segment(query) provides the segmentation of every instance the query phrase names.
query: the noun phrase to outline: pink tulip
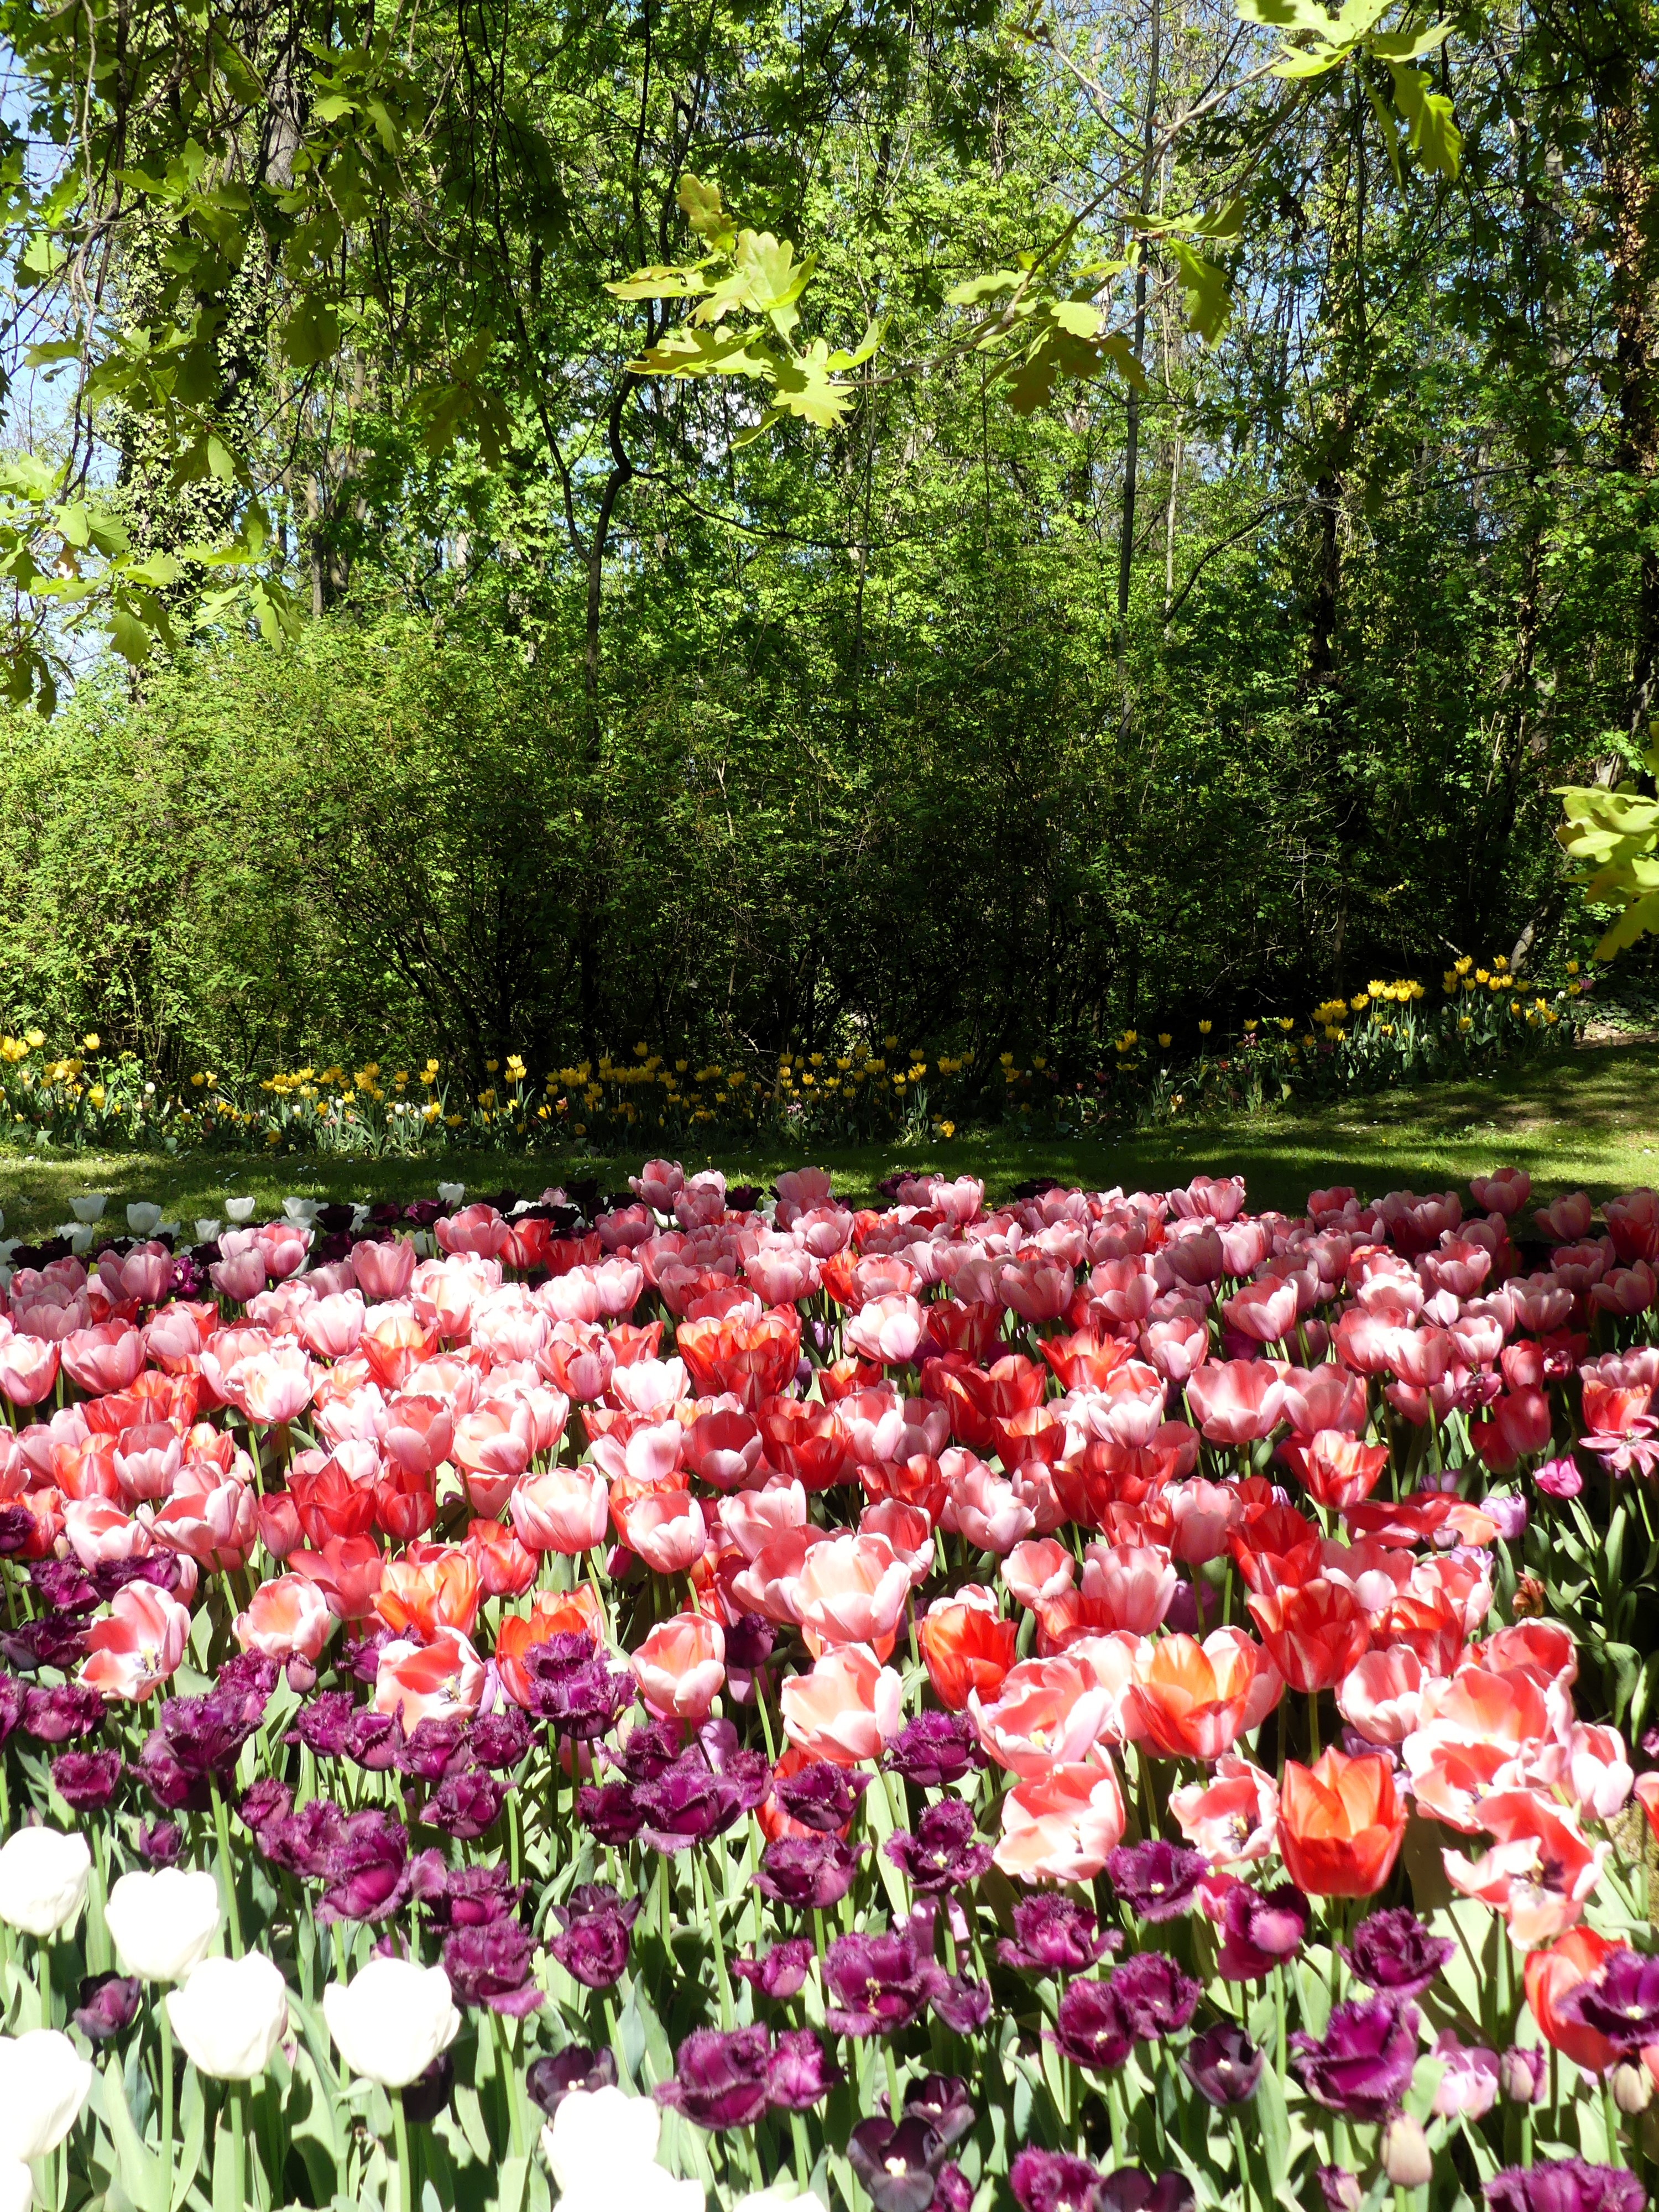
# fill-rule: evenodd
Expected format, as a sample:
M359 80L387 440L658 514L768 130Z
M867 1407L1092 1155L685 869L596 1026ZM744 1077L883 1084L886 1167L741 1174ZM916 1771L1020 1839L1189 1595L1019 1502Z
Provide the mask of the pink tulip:
M890 1656L909 1595L910 1575L888 1544L874 1535L842 1533L811 1547L802 1562L792 1607L809 1650L817 1657L828 1649L848 1644L868 1644L881 1660Z
M364 1328L365 1310L363 1297L356 1290L320 1297L307 1308L299 1322L299 1334L315 1358L336 1362L353 1352Z
M117 1592L108 1617L95 1622L88 1632L88 1655L80 1673L82 1683L110 1698L140 1703L173 1674L184 1656L191 1628L190 1609L168 1594L149 1584L132 1583Z
M1372 1743L1388 1747L1398 1745L1416 1729L1419 1720L1423 1686L1428 1673L1416 1651L1403 1644L1367 1652L1336 1686L1337 1706L1349 1726Z
M553 1552L572 1557L604 1542L609 1522L609 1489L602 1475L594 1468L555 1468L526 1476L513 1491L509 1508L511 1521L520 1541L532 1553Z
M254 1423L262 1426L292 1422L311 1403L313 1377L309 1358L299 1346L282 1346L238 1364L228 1378L232 1401Z
M1194 1370L1188 1383L1188 1396L1206 1437L1214 1443L1234 1446L1269 1437L1285 1415L1285 1387L1272 1364L1264 1359L1211 1362Z
M1230 1486L1198 1479L1172 1485L1164 1493L1175 1516L1170 1547L1173 1557L1188 1565L1199 1565L1226 1554L1231 1533L1243 1521L1243 1509L1237 1490Z
M1083 1596L1104 1608L1106 1627L1147 1637L1160 1626L1171 1605L1180 1577L1166 1549L1155 1544L1106 1546L1097 1543L1087 1547L1080 1585Z
M1003 1558L1036 1528L1036 1515L1025 1486L1018 1481L1000 1479L976 1460L952 1479L942 1527L959 1534L979 1550Z
M1033 1327L1060 1319L1066 1311L1075 1290L1075 1278L1071 1267L1039 1260L1006 1264L997 1273L997 1289L1000 1301Z
M899 1675L866 1648L848 1644L823 1653L809 1673L790 1675L779 1692L784 1727L788 1741L813 1757L848 1766L878 1757L902 1724L902 1689Z
M232 1480L207 1489L179 1489L160 1510L144 1508L154 1539L166 1547L187 1556L208 1571L223 1572L246 1565L258 1536L258 1521L253 1494L243 1483Z
M1099 1874L1125 1832L1125 1809L1115 1772L1106 1753L1097 1751L1085 1761L1049 1766L1040 1777L1018 1781L1002 1799L1000 1835L994 1861L1001 1873L1023 1882L1075 1883L1091 1881Z
M654 1492L621 1504L613 1497L612 1512L622 1541L656 1573L670 1575L688 1571L703 1554L708 1546L708 1528L702 1506L684 1491Z
M1525 1204L1531 1193L1531 1180L1526 1171L1512 1168L1499 1168L1491 1176L1470 1177L1470 1188L1477 1205L1488 1212L1510 1218Z
M351 1263L357 1283L368 1302L384 1304L401 1299L409 1293L418 1257L412 1241L395 1237L385 1242L364 1240L352 1246Z
M913 1361L925 1330L925 1317L921 1306L912 1294L884 1295L872 1299L848 1321L843 1334L848 1347L881 1364L902 1364Z
M1196 1368L1206 1359L1208 1351L1208 1333L1203 1322L1188 1316L1173 1319L1152 1322L1141 1334L1139 1340L1141 1354L1165 1382L1178 1386L1185 1384Z
M646 1161L639 1177L629 1177L629 1186L636 1196L654 1211L665 1215L672 1212L674 1202L684 1183L684 1173L680 1163L660 1159Z
M81 1389L95 1396L127 1388L143 1370L146 1361L143 1335L129 1322L107 1322L70 1334L60 1346L63 1366Z
M27 1407L40 1403L52 1391L59 1369L59 1350L57 1342L31 1336L14 1335L0 1343L0 1390L13 1406Z
M1066 1547L1050 1537L1018 1544L1003 1562L1000 1577L1014 1597L1028 1609L1036 1610L1054 1600L1073 1585L1075 1569L1074 1557Z
M283 1663L296 1658L313 1664L319 1656L334 1620L321 1591L310 1581L296 1574L287 1574L260 1584L254 1589L249 1608L235 1616L231 1626L240 1649L252 1650Z
M725 1681L725 1637L720 1626L706 1614L678 1613L655 1626L631 1655L630 1662L647 1709L657 1718L702 1723Z
M1100 1736L1111 1709L1111 1694L1081 1657L1064 1655L1018 1663L1005 1679L994 1700L982 1703L976 1692L970 1693L968 1709L985 1751L1000 1766L1025 1780L1038 1780L1056 1765L1081 1761Z
M1168 1803L1189 1844L1206 1856L1213 1869L1259 1862L1269 1856L1274 1847L1278 1814L1278 1791L1272 1778L1237 1751L1228 1751L1217 1760L1211 1779L1172 1789Z
M816 1293L820 1286L819 1267L810 1254L790 1240L780 1239L777 1244L761 1248L744 1261L744 1274L769 1306L799 1304Z
M124 1497L131 1504L162 1499L170 1494L184 1462L184 1442L169 1422L139 1424L123 1432L113 1454L114 1472Z
M148 1555L153 1547L150 1534L143 1523L104 1498L68 1500L64 1506L64 1534L78 1563L88 1570Z
M454 1627L441 1626L424 1645L398 1638L385 1645L379 1655L373 1710L399 1716L405 1733L410 1735L422 1721L465 1717L476 1711L483 1693L485 1667L467 1638Z

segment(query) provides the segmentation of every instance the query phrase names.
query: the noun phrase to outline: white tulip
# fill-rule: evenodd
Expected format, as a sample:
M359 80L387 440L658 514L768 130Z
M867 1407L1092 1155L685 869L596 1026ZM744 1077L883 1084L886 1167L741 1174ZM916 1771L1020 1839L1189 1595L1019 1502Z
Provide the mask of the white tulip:
M413 1962L391 1957L372 1957L349 1984L334 1983L323 1990L322 2007L332 2039L354 2075L387 2088L400 2088L420 2078L453 2041L460 2027L447 1976L441 1966L424 1969Z
M293 1224L310 1228L325 1201L298 1196L290 1196L283 1198L283 1206L285 1217Z
M103 1193L88 1193L72 1199L70 1202L72 1211L79 1222L88 1224L94 1224L102 1218L107 1201L107 1194Z
M72 1926L82 1911L88 1895L91 1856L84 1837L40 1826L19 1829L0 1849L0 1919L38 1938L52 1938Z
M0 2162L14 2160L26 2161L46 2155L64 2140L85 2106L92 2085L93 2070L65 2034L55 2030L33 2030L19 2038L0 2037Z
M149 1201L135 1201L127 1206L126 1215L129 1228L136 1237L149 1237L161 1222L162 1206Z
M33 2175L27 2165L19 2160L0 2159L0 2212L31 2212L33 2203Z
M217 1217L197 1217L194 1222L196 1241L198 1245L216 1244L222 1232L222 1223Z
M453 1208L459 1207L465 1200L465 1183L441 1182L437 1186L437 1195L441 1202Z
M239 1196L225 1200L225 1213L231 1222L239 1225L245 1224L252 1217L258 1200L252 1196Z
M61 1224L54 1231L54 1234L64 1238L69 1243L72 1253L77 1256L82 1256L90 1250L94 1239L94 1231L89 1224L75 1222Z
M629 2095L612 2085L592 2091L573 2090L562 2098L552 2119L543 2130L542 2141L550 2170L562 2191L570 2193L603 2181L613 2180L620 2168L647 2165L654 2160L660 2133L660 2113L653 2100Z
M586 2176L578 2186L562 2191L555 2212L705 2212L706 2195L704 2185L694 2179L678 2179L656 2163L646 2162L614 2168L609 2174Z
M247 2081L264 2071L288 2027L287 1988L280 1968L257 1951L237 1959L210 1956L194 1967L181 1987L171 1992L164 2001L174 2034L200 2074L221 2080Z
M168 1868L125 1874L113 1885L105 1908L106 1922L125 1970L140 1978L164 1982L181 1982L205 1957L220 1924L222 1910L218 1882L212 1874Z

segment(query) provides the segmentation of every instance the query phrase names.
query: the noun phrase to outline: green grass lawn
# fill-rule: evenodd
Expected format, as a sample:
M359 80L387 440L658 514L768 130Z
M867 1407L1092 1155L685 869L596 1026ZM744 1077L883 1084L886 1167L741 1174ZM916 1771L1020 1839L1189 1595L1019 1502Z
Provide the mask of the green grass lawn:
M1659 1047L1646 1043L1583 1048L1554 1063L1485 1081L1396 1090L1336 1105L1159 1129L1111 1141L1020 1138L1000 1131L911 1148L886 1144L800 1154L778 1150L686 1157L687 1167L718 1166L732 1179L769 1182L781 1170L810 1158L836 1170L838 1187L854 1198L869 1195L880 1178L897 1168L981 1174L994 1198L1039 1174L1087 1187L1167 1187L1200 1171L1244 1174L1255 1204L1299 1211L1309 1188L1347 1183L1369 1194L1391 1188L1445 1190L1500 1163L1527 1168L1541 1195L1581 1187L1597 1198L1659 1180ZM507 1186L532 1196L570 1172L617 1185L639 1159L468 1152L421 1160L200 1155L175 1159L155 1154L0 1155L0 1200L9 1235L38 1235L68 1218L70 1197L85 1190L108 1191L115 1209L137 1198L155 1199L188 1227L194 1216L220 1214L226 1197L250 1194L271 1208L286 1194L366 1199L431 1196L441 1176L489 1195Z

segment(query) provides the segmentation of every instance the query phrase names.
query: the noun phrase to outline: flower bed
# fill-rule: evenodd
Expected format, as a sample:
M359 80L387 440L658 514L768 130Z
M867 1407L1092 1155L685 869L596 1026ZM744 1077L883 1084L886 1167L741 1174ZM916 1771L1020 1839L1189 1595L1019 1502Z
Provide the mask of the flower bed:
M1181 2212L1185 2205L1489 2202L1496 2212L1632 2212L1644 2201L1659 2025L1644 1808L1659 1814L1655 1718L1659 1198L1532 1205L1526 1176L1500 1171L1460 1197L1314 1192L1304 1218L1251 1214L1237 1181L1130 1196L1046 1188L991 1212L976 1182L927 1179L856 1213L804 1170L759 1208L659 1160L592 1222L566 1203L289 1210L188 1252L162 1237L106 1237L11 1274L0 1327L0 1565L7 1607L0 1688L0 2206L543 2205L649 2211L792 2197L881 2212Z

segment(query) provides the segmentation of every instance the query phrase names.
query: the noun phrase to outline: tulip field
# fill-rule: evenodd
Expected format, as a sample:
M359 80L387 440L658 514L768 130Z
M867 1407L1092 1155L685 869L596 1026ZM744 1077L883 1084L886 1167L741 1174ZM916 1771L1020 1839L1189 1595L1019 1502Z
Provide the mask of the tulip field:
M1649 1897L1659 1786L1659 1194L1537 1193L1515 1168L1434 1195L1315 1189L1298 1214L1254 1211L1238 1178L1126 1194L1036 1182L996 1207L974 1177L915 1176L855 1209L819 1169L783 1171L769 1194L653 1159L612 1196L288 1206L183 1237L145 1207L14 1266L0 1297L0 2212L217 2212L347 2204L402 2212L1206 2212L1206 2208L1639 2212L1659 2154L1659 1959Z

